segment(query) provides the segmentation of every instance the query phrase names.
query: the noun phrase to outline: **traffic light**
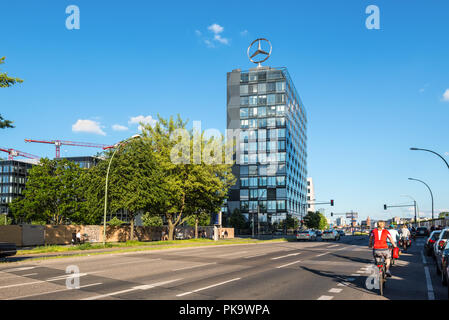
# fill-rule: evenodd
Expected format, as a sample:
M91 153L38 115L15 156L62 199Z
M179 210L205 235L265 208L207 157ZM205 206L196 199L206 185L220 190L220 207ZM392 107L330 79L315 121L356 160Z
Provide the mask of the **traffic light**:
M330 200L330 205L333 206L334 206L334 200Z
M384 210L387 210L387 206L388 205L384 204Z
M331 216L333 216L333 212L331 212Z

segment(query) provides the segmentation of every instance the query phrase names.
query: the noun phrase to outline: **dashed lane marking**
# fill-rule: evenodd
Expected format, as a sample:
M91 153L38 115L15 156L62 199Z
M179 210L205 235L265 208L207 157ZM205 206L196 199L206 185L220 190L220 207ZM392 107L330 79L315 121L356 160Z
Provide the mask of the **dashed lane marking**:
M317 300L331 300L335 297L331 296L324 295L320 296Z
M277 260L283 258L289 257L291 256L295 256L300 254L300 251L299 253L295 253L289 254L283 256L272 258L270 259L273 260Z
M281 266L275 267L277 268L281 268L286 267L291 265L296 264L301 262L301 260L297 260L299 261L295 261Z
M178 294L177 297L181 297L187 295L201 291L218 286L231 282L236 281L242 279L240 278L237 278L233 279L219 283L215 284L202 288L191 291L186 292L181 294Z
M331 289L327 292L334 293L339 293L344 289L337 288L333 288Z

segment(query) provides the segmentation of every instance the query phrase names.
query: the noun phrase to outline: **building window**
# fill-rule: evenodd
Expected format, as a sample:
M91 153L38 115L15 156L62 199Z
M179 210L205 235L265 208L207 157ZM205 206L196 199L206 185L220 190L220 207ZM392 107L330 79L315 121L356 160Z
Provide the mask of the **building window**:
M247 106L249 103L249 97L247 96L243 97L241 97L240 100L240 104L244 106Z
M242 129L248 129L249 125L249 121L247 120L241 120L240 123Z
M249 81L257 81L257 73L252 72L250 73L249 74Z
M265 93L266 93L266 88L267 90L266 83L259 83L258 86L258 93L262 94Z
M247 189L240 189L240 200L248 200L249 198L249 190Z
M253 106L257 106L257 98L259 97L255 96L250 96L249 99L249 105Z
M271 94L267 95L267 104L270 105L274 105L276 102L276 95L274 94Z
M241 187L247 187L249 186L248 182L248 178L240 178L240 183Z
M277 176L276 179L276 185L279 186L285 186L285 176Z
M240 94L243 95L247 95L248 93L248 85L241 85L240 88Z
M264 141L266 140L266 131L265 129L261 129L259 130L258 131L258 139Z
M258 88L257 84L252 84L251 86L250 84L248 90L249 94L257 94Z
M256 140L257 138L257 130L250 130L249 133L249 140Z
M267 119L263 118L264 119L259 119L258 122L258 128L266 128L267 126Z
M240 111L240 118L247 118L248 116L248 108L241 108Z
M265 177L260 177L258 178L259 186L260 187L266 187L267 185L267 178Z
M265 117L266 115L266 107L259 107L258 110L258 116L261 117Z
M276 82L276 90L277 92L281 92L285 91L285 82L283 81L279 82Z
M248 166L240 166L240 173L241 177L243 175L248 175Z
M248 73L242 73L241 76L241 80L239 81L246 83L244 82L248 82L249 78L249 77Z

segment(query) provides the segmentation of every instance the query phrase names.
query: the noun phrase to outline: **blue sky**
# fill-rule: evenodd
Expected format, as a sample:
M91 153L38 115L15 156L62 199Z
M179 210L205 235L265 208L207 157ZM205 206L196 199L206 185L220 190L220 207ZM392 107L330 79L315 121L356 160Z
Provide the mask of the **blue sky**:
M190 120L201 120L203 128L216 128L224 131L226 124L226 73L236 68L247 69L252 67L246 55L246 47L257 37L268 37L273 45L273 55L264 65L287 67L306 108L308 116L308 170L314 181L318 200L335 199L335 208L325 207L327 212L359 211L361 217L388 218L395 215L412 216L406 208L383 211L383 203L399 204L408 202L403 193L415 197L424 214L430 214L430 197L424 185L406 180L410 176L426 181L434 191L436 211L449 209L449 171L441 160L429 153L408 151L411 146L429 148L449 157L448 133L449 103L443 96L449 85L449 44L447 37L449 26L449 1L359 1L297 1L243 1L82 1L39 1L3 3L0 19L7 28L0 38L0 56L8 57L1 70L25 80L24 84L0 91L0 114L15 121L16 128L0 132L0 146L11 147L41 156L54 156L54 146L24 143L24 138L57 139L112 144L137 132L138 126L132 119L155 118L158 112L165 117L179 113ZM72 4L78 5L81 15L81 30L67 30L65 8ZM365 7L376 4L380 10L380 30L367 30ZM62 156L95 154L97 149L64 147ZM113 125L128 127L126 131L113 131ZM90 129L92 132L73 132L73 126L77 129Z

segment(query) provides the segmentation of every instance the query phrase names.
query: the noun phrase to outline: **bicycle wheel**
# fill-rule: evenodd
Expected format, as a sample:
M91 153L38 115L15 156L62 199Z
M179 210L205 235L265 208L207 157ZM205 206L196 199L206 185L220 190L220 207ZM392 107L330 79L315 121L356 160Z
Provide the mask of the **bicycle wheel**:
M384 272L383 268L380 268L379 271L379 291L381 296L383 296L384 286Z

